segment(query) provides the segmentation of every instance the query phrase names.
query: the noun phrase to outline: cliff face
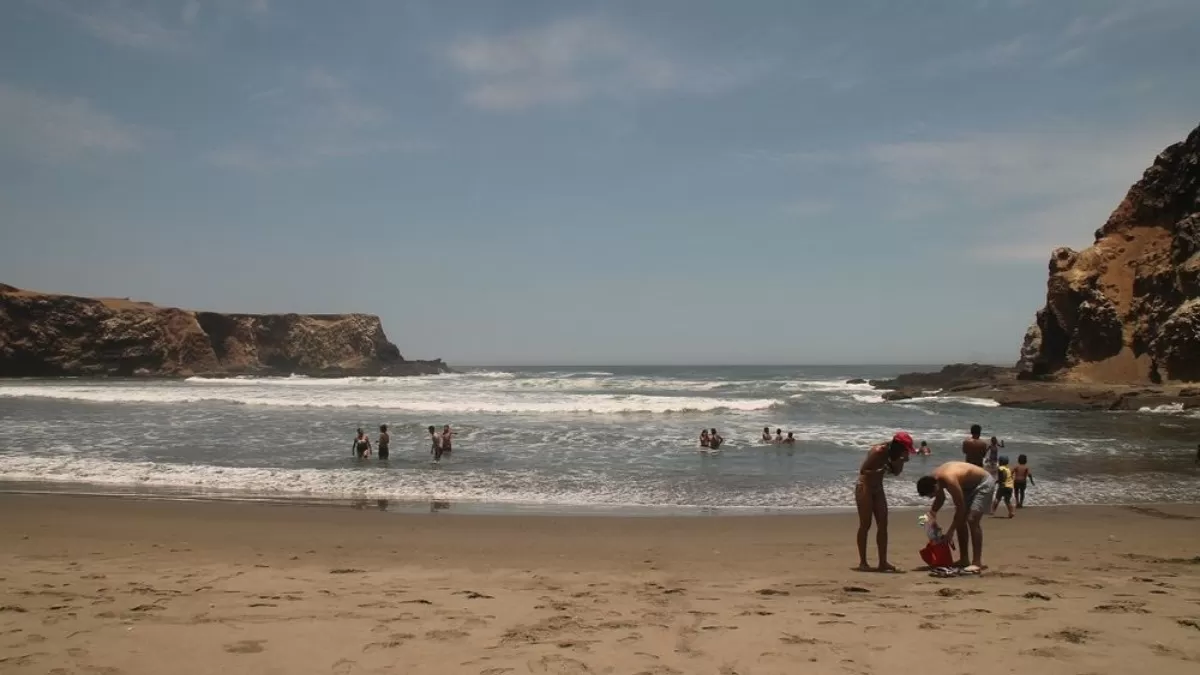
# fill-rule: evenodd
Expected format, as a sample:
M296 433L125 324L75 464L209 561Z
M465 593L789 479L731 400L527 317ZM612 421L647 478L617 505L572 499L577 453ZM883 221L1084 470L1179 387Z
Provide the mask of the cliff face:
M406 361L385 334L378 316L360 314L332 315L258 315L197 312L117 299L102 299L37 293L0 285L0 376L112 375L116 376L265 375L302 374L316 376L432 374L448 370L441 361Z
M1200 380L1200 126L1183 141L1164 150L1095 235L1095 244L1080 252L1061 247L1052 254L1046 301L1025 337L1018 368L1021 378L1090 382L1135 383Z

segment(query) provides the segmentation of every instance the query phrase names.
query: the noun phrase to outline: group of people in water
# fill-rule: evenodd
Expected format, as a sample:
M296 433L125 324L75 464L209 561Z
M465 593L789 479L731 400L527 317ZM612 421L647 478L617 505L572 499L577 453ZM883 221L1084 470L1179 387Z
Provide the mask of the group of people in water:
M430 451L434 462L440 462L443 457L451 454L453 447L453 438L456 434L447 423L439 433L434 425L430 425L427 430L431 444ZM362 428L358 428L352 446L352 452L357 459L362 460L370 457L372 449L370 438ZM390 435L387 424L379 425L379 434L376 446L376 455L379 460L388 460L390 453Z
M712 450L719 450L724 443L724 438L718 432L716 428L710 429L703 429L700 435L700 447Z
M994 514L1001 501L1007 505L1009 519L1014 515L1012 500L1016 495L1016 509L1024 506L1026 487L1034 485L1032 472L1026 454L1019 455L1016 468L1010 467L1008 457L998 454L1005 445L994 437L988 442L981 439L982 429L978 424L971 426L970 436L962 442L963 460L947 462L917 481L916 490L921 497L933 500L927 519L934 522L948 495L956 509L950 527L944 529L944 543L954 546L952 537L957 537L959 557L955 567L964 574L977 574L985 568L982 561L983 538L982 519L985 514ZM885 475L899 475L911 455L918 454L910 434L898 431L890 441L871 447L861 465L855 487L855 499L859 517L857 540L860 569L893 572L898 569L888 561L888 507L882 481ZM867 559L868 534L873 524L877 527L876 538L879 562L873 569Z

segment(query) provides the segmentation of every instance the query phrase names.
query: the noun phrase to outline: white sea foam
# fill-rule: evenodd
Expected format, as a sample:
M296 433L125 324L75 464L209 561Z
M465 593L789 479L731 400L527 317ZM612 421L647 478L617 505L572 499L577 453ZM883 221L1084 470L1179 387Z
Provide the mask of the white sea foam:
M434 469L399 471L379 468L305 469L261 468L142 462L120 462L71 456L0 456L0 483L11 481L105 486L201 496L248 495L260 498L337 498L348 499L443 500L463 502L594 507L703 507L776 509L853 507L851 479L845 476L802 486L774 486L753 491L683 492L667 480L613 480L602 473L582 472L567 481L521 472L446 471ZM1141 474L1136 478L1099 476L1062 479L1039 477L1039 489L1030 493L1033 505L1195 501L1195 480L1169 474ZM889 479L884 485L893 506L924 506L907 481ZM727 461L724 456L711 461Z
M904 400L905 403L916 404L924 403L941 404L957 404L991 408L1000 407L1000 403L991 399L971 397L949 396L924 396Z
M1183 403L1169 403L1156 406L1148 406L1139 408L1138 412L1144 413L1167 414L1176 414L1185 412L1185 408Z
M95 386L29 385L0 386L0 397L22 398L26 397L111 403L183 403L216 402L268 406L348 408L370 408L413 412L546 413L658 413L725 410L734 411L765 410L777 402L773 399L756 399L668 396L600 394L539 394L515 395L465 389L416 391L400 389L382 391L355 389L340 391L312 391L309 386L297 387L208 386L190 386Z

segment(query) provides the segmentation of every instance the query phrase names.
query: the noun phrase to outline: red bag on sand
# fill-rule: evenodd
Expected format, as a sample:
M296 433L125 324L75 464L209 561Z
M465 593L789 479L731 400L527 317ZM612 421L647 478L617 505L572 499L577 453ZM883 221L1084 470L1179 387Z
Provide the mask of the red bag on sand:
M949 567L953 565L954 560L952 551L950 545L945 542L936 542L930 541L919 553L923 561L931 567Z

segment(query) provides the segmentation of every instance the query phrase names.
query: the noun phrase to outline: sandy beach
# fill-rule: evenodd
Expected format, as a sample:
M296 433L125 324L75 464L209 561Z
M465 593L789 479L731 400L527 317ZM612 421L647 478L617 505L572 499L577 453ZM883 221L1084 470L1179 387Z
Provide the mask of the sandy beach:
M911 571L893 575L854 572L854 517L849 515L660 518L517 516L402 515L354 508L9 494L0 497L0 672L46 674L221 673L631 673L883 673L918 669L922 674L1034 672L1051 673L1195 672L1200 665L1200 514L1198 506L1030 508L1013 520L986 520L985 576L940 580L915 569L922 536L913 511L894 512L893 558Z

